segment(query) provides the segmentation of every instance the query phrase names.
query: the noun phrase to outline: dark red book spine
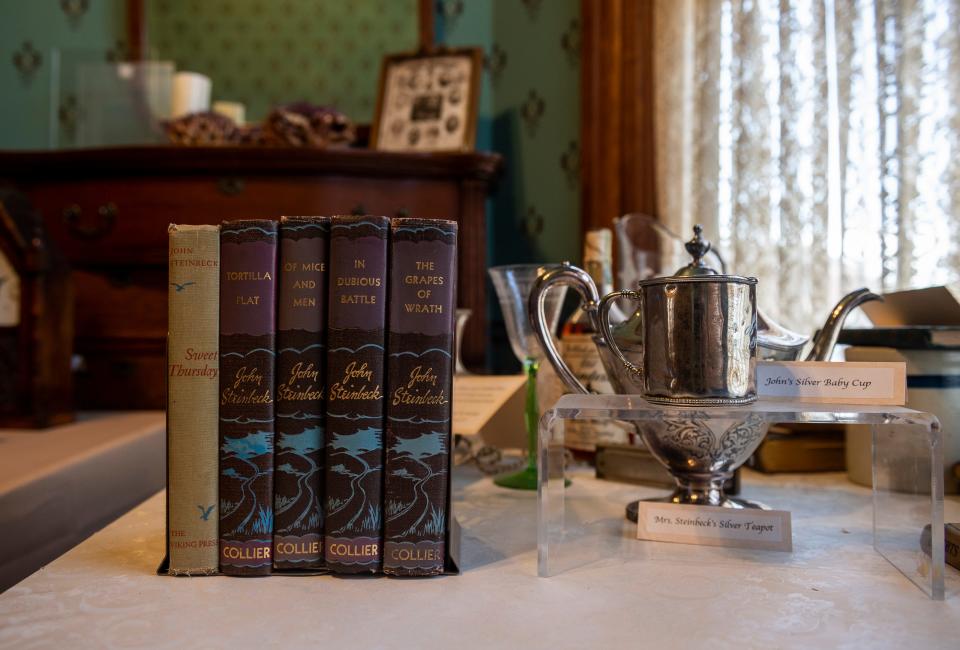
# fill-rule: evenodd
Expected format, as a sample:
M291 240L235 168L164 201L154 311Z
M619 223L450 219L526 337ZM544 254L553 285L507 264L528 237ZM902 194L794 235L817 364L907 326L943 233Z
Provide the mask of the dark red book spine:
M220 511L219 528L220 572L229 575L265 575L270 573L272 564L274 437L274 388L276 312L275 287L277 252L277 224L266 220L244 220L224 223L221 229L220 330L220 376L219 417L220 467L219 490Z
M382 487L384 394L383 387L389 221L385 216L335 217L331 225L328 327L328 382L326 460L325 537L324 549L326 565L333 571L347 573L378 572L382 559Z
M274 469L274 505L275 509L273 562L275 568L318 568L323 566L323 542L324 432L325 424L327 273L330 219L326 217L283 217L280 226L280 249L278 303L275 464Z
M449 513L447 500L450 462L451 412L456 294L457 223L449 221L418 219L394 219L391 228L389 323L387 369L384 573L396 575L435 575L443 572L445 553L444 541Z

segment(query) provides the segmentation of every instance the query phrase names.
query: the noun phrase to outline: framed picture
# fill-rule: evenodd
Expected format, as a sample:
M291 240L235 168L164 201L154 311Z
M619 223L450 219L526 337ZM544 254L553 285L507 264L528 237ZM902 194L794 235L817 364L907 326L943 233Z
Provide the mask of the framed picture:
M443 49L427 53L387 55L384 59L381 71L377 105L371 132L371 147L378 150L412 152L470 151L475 145L480 76L482 57L480 48Z

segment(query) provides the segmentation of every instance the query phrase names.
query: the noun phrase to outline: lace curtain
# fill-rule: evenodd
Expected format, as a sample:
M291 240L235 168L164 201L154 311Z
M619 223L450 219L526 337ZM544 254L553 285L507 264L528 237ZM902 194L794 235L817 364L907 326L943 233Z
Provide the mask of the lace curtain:
M770 315L798 331L813 331L842 293L862 285L881 291L949 282L960 277L960 0L657 0L655 11L655 101L657 192L659 217L676 232L689 233L691 225L699 222L727 259L728 271L760 277L758 301Z

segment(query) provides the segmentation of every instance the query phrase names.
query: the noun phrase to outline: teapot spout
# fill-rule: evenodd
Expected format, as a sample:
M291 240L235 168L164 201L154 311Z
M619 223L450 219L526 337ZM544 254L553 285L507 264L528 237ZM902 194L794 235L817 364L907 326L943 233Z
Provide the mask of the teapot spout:
M803 349L809 341L809 337L789 330L772 320L763 310L758 307L757 312L757 342L759 358L765 361L793 361L798 359Z
M861 288L848 294L841 299L833 309L816 337L812 348L806 359L808 361L825 361L830 358L841 330L846 319L852 310L864 303L875 300L883 300L881 296L875 294L866 288Z

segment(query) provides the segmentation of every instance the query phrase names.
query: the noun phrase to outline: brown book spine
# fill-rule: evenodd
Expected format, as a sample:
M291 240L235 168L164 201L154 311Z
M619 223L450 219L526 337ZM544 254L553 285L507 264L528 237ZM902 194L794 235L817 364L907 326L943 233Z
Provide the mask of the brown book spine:
M167 369L167 519L169 575L203 575L216 573L218 568L217 533L217 493L218 426L217 422L219 309L219 226L170 225L169 230L169 273Z
M383 386L389 220L385 217L335 217L331 225L328 327L328 384L327 407L325 537L324 549L326 566L337 573L379 572L382 558Z
M283 217L280 226L280 245L277 347L276 430L274 483L274 568L318 568L323 566L323 542L324 432L325 424L327 273L330 221L328 217Z
M385 496L384 573L396 575L432 575L444 572L444 542L449 512L447 501L450 457L452 380L453 376L456 293L457 223L449 221L418 219L393 219L391 226L391 257L387 375Z
M220 469L219 496L220 572L231 575L265 575L270 573L272 564L273 501L272 492L274 457L274 385L276 317L275 286L277 254L277 224L263 219L226 222L221 228L220 325Z
M960 569L960 524L956 523L950 523L945 525L945 561L955 568Z
M945 545L944 559L947 564L957 569L960 569L960 523L946 523L944 526L944 541ZM921 532L921 548L926 555L931 555L932 538L931 531L931 525L927 524Z

